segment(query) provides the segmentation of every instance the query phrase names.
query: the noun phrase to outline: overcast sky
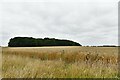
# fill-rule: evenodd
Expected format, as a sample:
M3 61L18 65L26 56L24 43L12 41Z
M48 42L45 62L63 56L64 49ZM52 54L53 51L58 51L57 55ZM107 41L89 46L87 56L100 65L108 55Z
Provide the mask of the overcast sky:
M48 37L52 38L65 39L72 40L78 42L83 45L108 45L106 44L113 45L118 45L118 1L120 0L3 0L2 3L2 8L0 12L2 12L1 26L0 37L1 39L2 37L2 41L1 45L6 46L7 46L9 39L15 37L19 36L24 37L28 37L41 38Z

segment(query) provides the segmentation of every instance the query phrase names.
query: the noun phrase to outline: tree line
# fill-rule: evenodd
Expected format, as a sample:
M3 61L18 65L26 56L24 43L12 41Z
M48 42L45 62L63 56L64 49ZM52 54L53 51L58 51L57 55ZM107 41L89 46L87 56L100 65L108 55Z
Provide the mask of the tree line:
M11 38L9 41L8 46L11 47L34 47L47 46L82 46L82 45L76 42L68 40L57 39L53 38L43 38L45 39L39 38L25 37L14 37L15 38Z

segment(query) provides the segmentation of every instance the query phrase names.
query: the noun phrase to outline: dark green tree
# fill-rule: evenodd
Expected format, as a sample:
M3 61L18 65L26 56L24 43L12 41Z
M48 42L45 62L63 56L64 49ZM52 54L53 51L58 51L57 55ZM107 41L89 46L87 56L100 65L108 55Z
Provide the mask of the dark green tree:
M69 40L65 40L52 38L43 38L45 39L39 38L25 37L13 37L15 38L11 38L8 44L9 47L33 47L46 46L82 46L82 45L76 42L74 42Z

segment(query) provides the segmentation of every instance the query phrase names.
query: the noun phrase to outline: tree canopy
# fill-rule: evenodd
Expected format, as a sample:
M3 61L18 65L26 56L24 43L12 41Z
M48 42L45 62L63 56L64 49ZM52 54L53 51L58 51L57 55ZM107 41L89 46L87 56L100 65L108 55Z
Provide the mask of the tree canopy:
M25 37L13 37L15 38L11 38L9 41L8 46L11 47L34 47L47 46L82 46L82 45L78 43L73 41L60 39L50 38L43 38L45 39L39 38Z

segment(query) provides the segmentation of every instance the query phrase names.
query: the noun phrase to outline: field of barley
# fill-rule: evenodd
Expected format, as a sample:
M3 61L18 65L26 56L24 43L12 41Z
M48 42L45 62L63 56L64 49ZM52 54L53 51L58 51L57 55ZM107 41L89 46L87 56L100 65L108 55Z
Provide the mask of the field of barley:
M2 50L2 77L5 78L116 78L118 73L118 65L117 61L118 55L118 48L116 47L78 47L74 46L72 47L68 46L64 47L62 46L60 47L3 47Z

